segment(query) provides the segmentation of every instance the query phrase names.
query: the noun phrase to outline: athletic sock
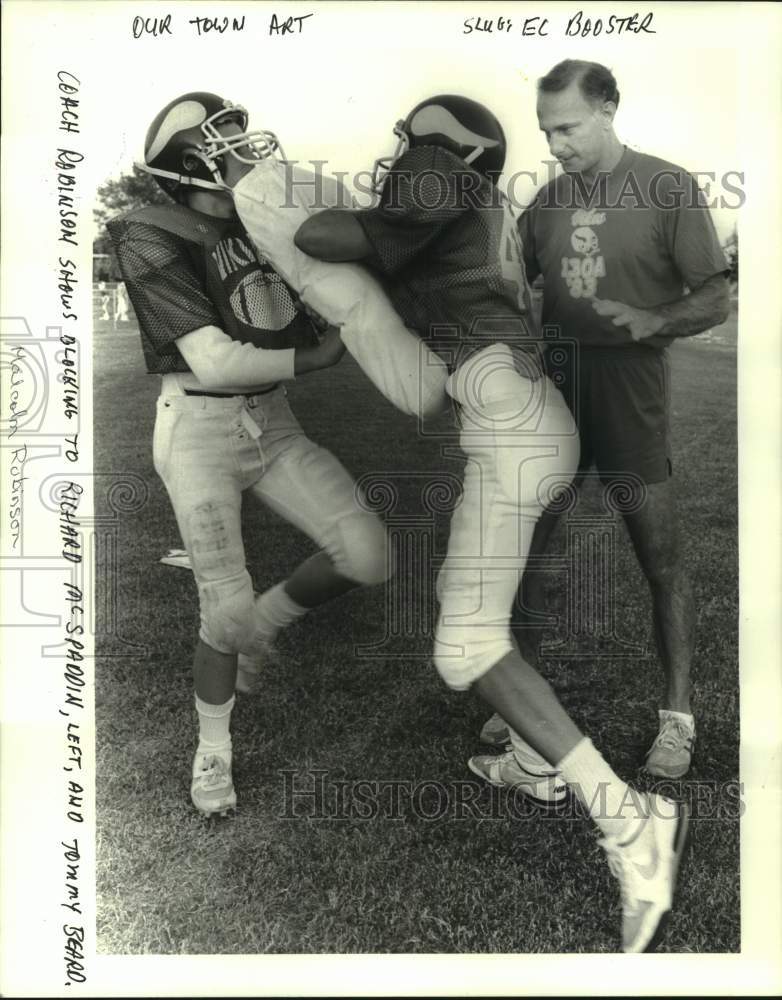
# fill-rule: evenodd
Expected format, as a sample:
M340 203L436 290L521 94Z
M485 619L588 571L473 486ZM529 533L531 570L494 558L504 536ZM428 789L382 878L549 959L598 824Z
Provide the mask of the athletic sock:
M584 737L558 764L558 769L567 784L572 787L598 827L606 837L616 838L621 842L631 842L644 827L647 813L645 796L622 781L613 771L588 738Z
M554 767L523 739L519 735L512 727L508 726L508 728L515 759L521 768L531 774L541 774L555 771Z
M256 598L254 611L255 625L254 640L269 644L275 640L279 632L307 613L310 609L304 607L293 601L286 591L284 583L279 583Z
M661 727L668 719L681 721L694 730L695 728L695 720L693 714L685 713L667 709L659 709L658 714Z
M196 694L195 699L199 725L199 741L196 754L218 753L230 763L231 746L230 723L232 709L236 700L233 696L223 705L215 705L202 701Z

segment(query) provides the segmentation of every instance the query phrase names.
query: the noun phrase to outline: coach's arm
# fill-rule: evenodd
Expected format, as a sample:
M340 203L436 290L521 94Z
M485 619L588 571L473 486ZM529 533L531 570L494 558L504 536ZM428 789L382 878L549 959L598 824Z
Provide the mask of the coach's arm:
M341 262L361 260L371 255L373 249L366 236L364 230L350 210L327 209L308 218L298 229L294 236L294 242L297 248L312 257L322 261Z
M612 300L594 298L591 305L600 316L614 316L613 325L620 327L627 327L636 342L654 337L666 342L679 338L693 336L725 321L729 314L729 287L726 274L720 273L712 276L691 292L675 302L650 309L641 309Z

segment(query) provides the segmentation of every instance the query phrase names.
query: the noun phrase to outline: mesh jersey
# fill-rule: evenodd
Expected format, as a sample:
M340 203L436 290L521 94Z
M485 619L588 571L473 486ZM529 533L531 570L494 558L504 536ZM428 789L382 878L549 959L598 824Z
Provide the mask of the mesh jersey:
M398 159L384 181L379 206L355 214L374 250L365 262L383 274L385 289L404 321L428 341L444 346L447 338L452 345L454 332L463 344L479 349L494 341L529 337L534 330L529 289L522 264L523 256L517 222L507 198L489 180L468 167L460 158L442 147L424 146L410 149Z
M133 211L108 223L120 268L139 322L146 367L150 373L186 372L190 370L174 344L178 338L205 325L217 326L234 340L268 349L283 349L317 343L309 319L296 309L287 285L266 260L257 254L239 221L234 219L223 220L180 206L152 206Z

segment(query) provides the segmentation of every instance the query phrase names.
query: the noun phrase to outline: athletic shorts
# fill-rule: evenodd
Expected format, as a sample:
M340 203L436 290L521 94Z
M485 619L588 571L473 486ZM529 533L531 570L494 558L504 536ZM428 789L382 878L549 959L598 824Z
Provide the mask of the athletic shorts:
M672 473L669 433L669 384L668 361L665 352L634 344L616 348L596 348L580 347L574 354L560 350L548 352L547 365L549 376L560 389L574 416L579 430L581 452L579 474L595 465L603 483L631 474L648 484L665 481Z

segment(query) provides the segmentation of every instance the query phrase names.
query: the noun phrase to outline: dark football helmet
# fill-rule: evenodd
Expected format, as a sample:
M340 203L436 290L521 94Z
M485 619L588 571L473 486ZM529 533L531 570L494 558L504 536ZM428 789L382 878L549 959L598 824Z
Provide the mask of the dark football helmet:
M479 102L456 95L439 95L427 99L416 105L405 119L398 121L393 131L399 140L394 155L376 161L373 173L373 190L378 194L386 174L396 160L408 149L418 146L431 145L444 147L462 159L475 170L495 180L503 169L506 151L506 140L501 124L491 111Z
M284 158L284 153L275 134L265 130L248 131L248 112L242 107L208 92L192 92L178 97L165 106L154 119L147 133L143 163L136 163L139 168L153 175L167 194L175 195L182 185L221 191L227 189L223 179L224 155L233 155L242 162L253 163L272 155ZM223 136L217 127L228 122L237 123L240 133Z

